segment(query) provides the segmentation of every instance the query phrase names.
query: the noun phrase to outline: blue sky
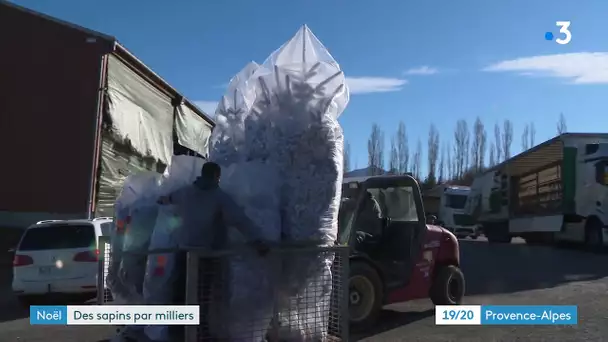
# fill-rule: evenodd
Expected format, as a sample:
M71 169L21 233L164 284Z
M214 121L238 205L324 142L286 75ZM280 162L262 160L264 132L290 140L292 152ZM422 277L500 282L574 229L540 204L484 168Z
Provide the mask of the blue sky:
M561 0L536 0L488 1L484 0L430 1L383 0L375 2L359 0L258 1L244 0L205 1L197 0L163 1L19 0L15 3L112 35L154 70L189 98L207 109L224 94L222 86L249 61L261 62L295 33L302 24L307 24L339 63L349 79L352 92L351 101L340 120L352 150L352 167L367 165L367 141L372 123L377 122L385 131L387 147L400 119L406 123L411 148L420 137L425 147L430 123L437 125L442 142L451 142L456 121L464 118L471 125L478 115L485 123L489 139L493 140L493 124L509 118L514 124L513 153L521 150L520 136L526 122L535 122L537 143L554 136L559 112L564 113L569 132L604 132L608 126L608 30L605 22L608 0L571 1ZM572 40L567 46L544 40L545 32L550 31L559 36L555 21L571 21Z

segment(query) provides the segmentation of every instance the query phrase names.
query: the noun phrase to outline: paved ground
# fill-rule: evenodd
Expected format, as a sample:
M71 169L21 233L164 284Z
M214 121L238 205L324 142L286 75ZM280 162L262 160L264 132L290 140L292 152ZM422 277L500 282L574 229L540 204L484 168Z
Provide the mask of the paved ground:
M517 241L509 245L490 245L484 240L474 241L462 241L462 262L467 281L467 304L573 304L579 306L579 325L574 327L456 327L434 326L433 306L427 301L421 301L396 305L383 313L381 323L369 334L350 337L352 341L384 341L388 342L407 341L442 341L488 342L493 341L599 341L608 340L608 256L590 254L573 250L558 250L548 247L531 247ZM41 342L96 342L112 336L112 327L42 327L30 326L26 311L18 310L14 299L8 295L8 283L4 280L0 285L0 341ZM7 273L0 279L7 280Z

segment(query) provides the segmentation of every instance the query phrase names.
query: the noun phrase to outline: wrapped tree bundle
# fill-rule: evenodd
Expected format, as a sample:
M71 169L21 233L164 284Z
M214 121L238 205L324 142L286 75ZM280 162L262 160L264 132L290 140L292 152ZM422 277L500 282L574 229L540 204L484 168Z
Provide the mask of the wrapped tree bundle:
M141 285L145 260L143 265L138 264L138 258L131 255L124 255L122 251L142 251L147 249L156 214L156 209L154 205L150 206L150 202L155 197L159 187L160 175L154 172L146 172L129 176L125 181L120 194L115 203L115 227L111 237L111 260L106 281L116 303L130 304L141 303Z
M231 80L226 94L221 100L216 113L217 125L211 136L210 159L222 166L222 187L244 211L254 225L251 229L256 229L256 235L267 241L279 241L281 232L280 199L280 182L276 166L269 161L269 154L273 152L266 147L266 141L263 136L267 131L268 122L250 114L253 101L248 83L259 66L251 62ZM263 339L272 316L272 287L275 282L272 277L277 273L272 259L250 255L240 255L229 259L226 265L227 283L226 294L231 293L226 307L221 304L217 305L211 318L211 325L216 329L215 334L226 337L233 341L259 341ZM230 243L237 244L244 242L244 237L234 229L228 231Z
M343 134L337 119L348 103L349 95L344 76L337 63L305 25L294 37L275 52L260 66L246 68L234 78L217 111L219 129L212 134L211 158L233 172L222 180L263 231L262 235L272 240L307 242L317 245L332 245L336 239L343 166ZM253 269L252 265L234 263L231 268L233 281L232 296L246 298L248 292L252 298L254 289L247 290L244 284L256 277L263 279L279 276L279 290L283 294L285 306L283 314L290 333L291 339L324 338L328 319L327 315L331 288L331 255L301 255L283 258L281 272L272 265L265 269L273 273L259 277L260 272L248 275L247 269ZM235 302L230 311L244 312L249 307L260 307L256 302L244 300ZM264 184L266 191L248 188L246 184Z
M171 253L155 254L148 255L143 286L143 293L144 303L150 305L165 305L172 304L174 293L174 273L176 257ZM158 197L167 195L179 189L192 184L199 175L205 160L201 158L190 156L180 155L173 157L171 162L163 174L163 180L158 192ZM173 205L157 205L158 214L153 225L153 230L149 246L149 250L175 248L179 246L178 236L180 229L185 229L189 227L183 227L182 222ZM145 326L145 333L150 340L157 341L168 341L169 333L168 326L157 325Z
M283 239L288 241L309 242L316 245L332 245L336 239L343 169L343 133L337 119L347 105L349 98L344 76L336 62L307 27L303 27L293 38L271 56L257 71L258 98L252 110L256 115L272 122L273 151L271 157L279 170L282 182L281 189L282 231ZM326 338L332 281L331 270L333 256L325 253L321 255L292 255L283 260L281 291L285 297L285 306L281 314L283 327L293 341Z

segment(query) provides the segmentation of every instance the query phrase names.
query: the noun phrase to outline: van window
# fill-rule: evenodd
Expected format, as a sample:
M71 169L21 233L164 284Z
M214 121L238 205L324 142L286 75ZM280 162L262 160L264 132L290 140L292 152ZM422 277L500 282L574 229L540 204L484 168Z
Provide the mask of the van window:
M448 208L457 209L464 209L466 203L467 197L466 195L459 195L450 194L446 195L446 205Z
M114 226L113 222L105 222L107 223L103 223L100 225L102 234L104 236L111 236L112 231Z
M55 225L51 225L29 228L26 232L19 246L19 251L48 250L94 247L96 242L94 226L90 224L72 225L59 224Z

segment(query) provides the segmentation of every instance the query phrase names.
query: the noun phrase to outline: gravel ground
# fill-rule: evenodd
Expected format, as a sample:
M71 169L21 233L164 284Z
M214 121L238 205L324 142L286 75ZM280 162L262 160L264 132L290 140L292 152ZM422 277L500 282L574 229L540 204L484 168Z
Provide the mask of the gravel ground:
M424 300L395 305L385 310L377 327L368 334L351 337L351 341L435 341L439 342L454 341L479 342L503 341L608 341L608 256L591 254L574 250L560 250L549 247L531 247L516 241L508 245L491 245L481 239L477 241L461 241L462 267L467 280L466 304L562 304L579 305L579 325L570 327L526 326L483 327L479 326L435 326L433 306L428 300ZM10 274L4 274L0 287L0 341L41 342L99 342L113 335L113 327L50 327L30 326L27 312L19 309L14 299L9 294L10 283L6 281Z

